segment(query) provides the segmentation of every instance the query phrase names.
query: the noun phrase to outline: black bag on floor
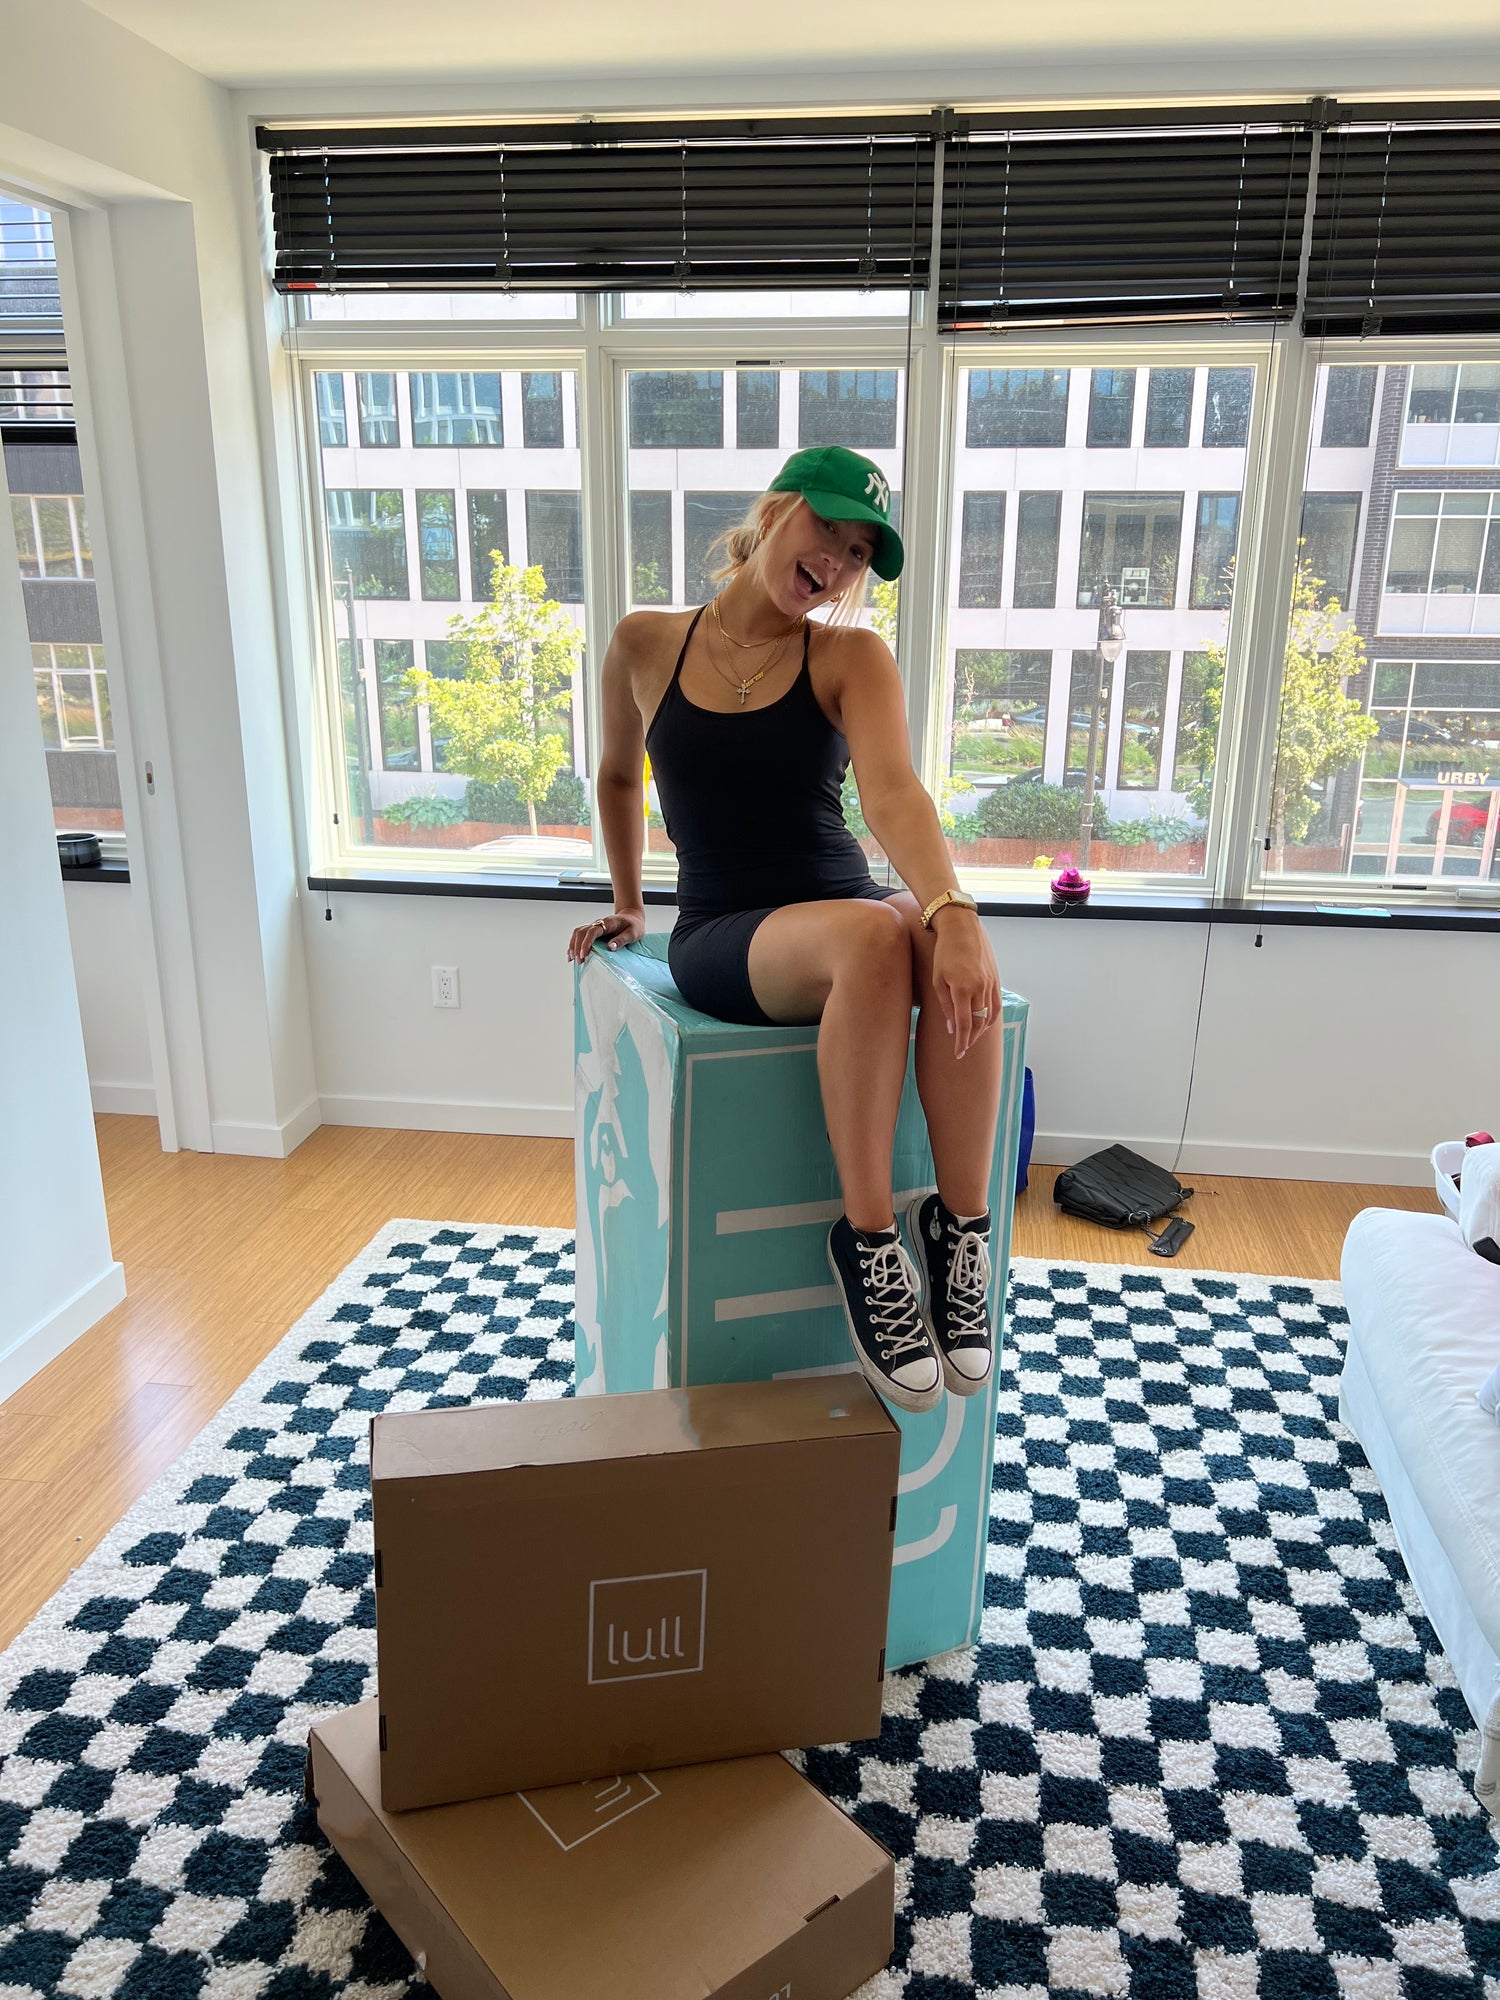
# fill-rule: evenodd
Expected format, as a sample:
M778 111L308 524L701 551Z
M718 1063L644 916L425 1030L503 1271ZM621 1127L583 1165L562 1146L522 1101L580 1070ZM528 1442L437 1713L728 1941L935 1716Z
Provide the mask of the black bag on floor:
M1054 1199L1067 1214L1116 1229L1142 1225L1179 1207L1193 1192L1167 1171L1118 1143L1084 1159L1059 1175L1054 1186Z

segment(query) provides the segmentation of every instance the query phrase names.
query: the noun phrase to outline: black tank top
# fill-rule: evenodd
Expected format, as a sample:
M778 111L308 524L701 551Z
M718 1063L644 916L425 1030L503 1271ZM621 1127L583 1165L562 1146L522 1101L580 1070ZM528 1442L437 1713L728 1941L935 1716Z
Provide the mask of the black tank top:
M686 699L679 684L687 648L704 613L701 608L688 628L673 674L648 727L646 742L668 832L677 852L679 923L744 910L854 894L871 881L865 855L844 822L839 790L850 759L846 740L824 715L813 690L808 665L810 633L805 626L800 673L785 694L761 709L725 712L707 710Z

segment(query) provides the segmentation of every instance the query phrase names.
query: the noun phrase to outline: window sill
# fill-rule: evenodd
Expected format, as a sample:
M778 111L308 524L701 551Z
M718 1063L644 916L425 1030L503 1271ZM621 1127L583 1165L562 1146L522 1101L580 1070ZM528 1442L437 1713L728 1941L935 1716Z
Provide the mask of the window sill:
M63 882L83 882L128 885L130 881L129 864L123 860L106 860L95 867L77 867L59 866Z
M1058 921L1135 921L1349 929L1387 929L1500 933L1500 907L1480 908L1317 904L1309 902L1216 900L1207 896L1154 896L1136 891L1096 890L1087 905L1068 912ZM387 874L336 867L307 877L309 891L327 897L334 893L382 894L527 900L595 906L613 901L607 881L563 881L543 875L407 873ZM983 915L1011 918L1053 917L1045 891L1027 897L980 893L977 903ZM676 907L675 889L648 885L642 895L646 907Z

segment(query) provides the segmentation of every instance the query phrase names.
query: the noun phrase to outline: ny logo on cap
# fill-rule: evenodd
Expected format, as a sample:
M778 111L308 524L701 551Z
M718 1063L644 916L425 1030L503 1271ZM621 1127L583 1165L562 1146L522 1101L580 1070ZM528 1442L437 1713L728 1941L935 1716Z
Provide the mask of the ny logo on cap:
M865 491L867 495L873 495L875 504L882 513L887 513L889 504L889 485L878 471L872 469L867 476Z

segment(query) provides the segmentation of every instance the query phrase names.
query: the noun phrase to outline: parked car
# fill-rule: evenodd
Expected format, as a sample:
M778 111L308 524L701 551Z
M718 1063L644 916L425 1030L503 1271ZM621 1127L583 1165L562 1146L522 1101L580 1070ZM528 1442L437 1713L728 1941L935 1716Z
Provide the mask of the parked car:
M1489 807L1468 801L1456 801L1451 808L1447 838L1449 846L1480 846L1484 839L1489 817ZM1426 838L1429 842L1437 843L1441 819L1441 807L1432 813L1429 819Z

